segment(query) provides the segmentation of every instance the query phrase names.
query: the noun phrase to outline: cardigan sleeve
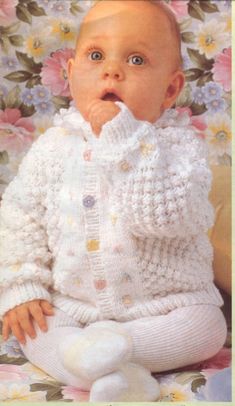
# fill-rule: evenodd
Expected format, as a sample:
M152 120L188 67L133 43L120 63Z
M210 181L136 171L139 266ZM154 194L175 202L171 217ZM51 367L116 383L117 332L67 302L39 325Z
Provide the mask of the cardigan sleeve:
M24 158L19 168L17 176L13 180L8 186L2 197L0 212L0 317L2 317L7 311L20 304L35 299L43 299L50 300L50 296L48 292L48 287L51 282L51 272L49 267L51 256L47 244L47 236L43 224L44 208L42 204L46 186L45 163L45 134L38 139Z
M99 140L96 156L99 163L109 174L109 180L113 204L117 212L117 216L121 216L125 224L134 235L138 237L172 238L179 237L185 237L207 231L213 225L214 213L208 198L211 185L211 173L207 164L207 150L205 142L197 135L192 127L174 127L158 128L150 123L136 120L126 106L120 103L121 111L113 120L105 124Z

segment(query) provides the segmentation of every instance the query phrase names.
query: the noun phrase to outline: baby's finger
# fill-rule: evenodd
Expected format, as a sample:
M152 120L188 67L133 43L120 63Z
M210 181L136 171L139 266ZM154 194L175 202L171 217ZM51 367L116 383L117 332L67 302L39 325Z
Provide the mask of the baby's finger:
M43 300L40 302L41 308L42 310L45 315L50 316L54 315L54 313L53 306L47 301Z
M22 330L28 334L31 339L32 337L32 339L36 337L36 333L32 322L30 319L29 314L27 307L21 307L20 311L19 312L17 308L16 310L18 318L18 321Z
M39 303L32 303L30 307L29 306L29 310L34 319L42 331L46 332L48 328L47 327L46 319L45 318L43 312Z
M3 321L3 325L2 330L3 340L7 340L9 337L10 331L11 331L8 321L7 317L4 317Z
M21 344L25 344L26 342L24 331L22 329L17 319L17 317L15 313L11 315L9 315L9 323L11 330L13 334Z

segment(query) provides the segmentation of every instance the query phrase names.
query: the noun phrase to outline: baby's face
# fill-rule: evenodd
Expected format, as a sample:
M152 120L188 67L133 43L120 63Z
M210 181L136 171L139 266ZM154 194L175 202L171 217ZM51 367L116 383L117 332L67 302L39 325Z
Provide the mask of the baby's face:
M75 59L69 61L68 70L72 95L76 106L86 120L90 105L96 100L123 101L132 112L137 119L153 122L160 116L163 110L173 104L175 97L172 97L174 90L172 84L179 75L181 79L181 88L183 84L183 74L175 68L174 47L169 46L171 42L171 31L169 27L169 22L164 14L147 1L102 1L89 12L84 21L80 33L76 51Z

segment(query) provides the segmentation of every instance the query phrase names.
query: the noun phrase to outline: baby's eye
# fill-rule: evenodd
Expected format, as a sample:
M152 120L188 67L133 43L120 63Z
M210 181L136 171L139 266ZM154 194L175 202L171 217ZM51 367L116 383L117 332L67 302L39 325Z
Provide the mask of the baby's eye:
M98 61L102 60L103 56L101 52L99 51L94 51L89 54L89 59L93 60L94 61Z
M145 63L144 58L138 55L133 55L128 58L128 62L134 65L143 65Z

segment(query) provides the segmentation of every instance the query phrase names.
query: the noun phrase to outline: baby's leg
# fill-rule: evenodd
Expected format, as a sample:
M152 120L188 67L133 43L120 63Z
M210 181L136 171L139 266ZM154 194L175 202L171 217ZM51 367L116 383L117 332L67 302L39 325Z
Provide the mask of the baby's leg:
M144 318L124 323L123 326L132 339L132 352L131 361L141 365L153 372L159 372L181 367L202 361L215 355L222 347L226 339L226 323L222 311L217 307L213 305L192 305L174 310L166 315Z
M27 336L26 344L21 346L23 352L28 360L41 369L60 382L69 385L77 387L84 390L89 390L91 386L91 382L74 375L66 369L64 367L59 355L59 348L62 343L67 340L70 335L79 335L82 330L77 322L66 314L58 309L54 308L55 314L54 316L47 317L48 331L43 333L36 324L35 329L37 334L36 338L32 339Z

